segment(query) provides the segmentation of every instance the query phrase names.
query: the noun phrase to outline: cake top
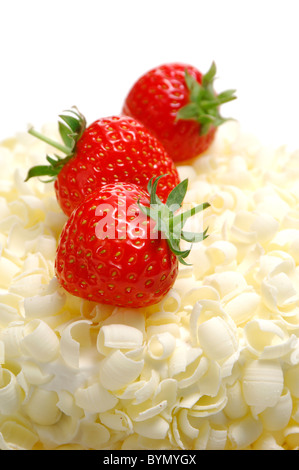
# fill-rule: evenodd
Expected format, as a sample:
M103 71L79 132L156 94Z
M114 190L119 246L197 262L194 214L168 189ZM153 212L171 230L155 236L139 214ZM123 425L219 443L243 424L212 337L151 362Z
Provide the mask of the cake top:
M231 122L220 127L215 140L208 153L192 162L178 167L180 178L189 180L186 202L194 204L207 200L211 206L205 210L205 220L209 227L209 237L192 248L189 266L180 266L177 280L168 295L157 305L132 310L94 303L71 295L60 286L55 276L54 261L58 237L67 218L59 208L52 185L46 185L37 179L24 183L28 167L39 164L49 148L29 135L19 134L0 145L1 172L0 271L0 431L2 448L55 449L59 448L92 449L228 449L296 448L298 415L298 248L299 239L298 214L298 152L265 148L252 137L243 134L237 123ZM201 213L188 222L190 231L202 225ZM57 128L53 125L44 127L43 133L57 139Z

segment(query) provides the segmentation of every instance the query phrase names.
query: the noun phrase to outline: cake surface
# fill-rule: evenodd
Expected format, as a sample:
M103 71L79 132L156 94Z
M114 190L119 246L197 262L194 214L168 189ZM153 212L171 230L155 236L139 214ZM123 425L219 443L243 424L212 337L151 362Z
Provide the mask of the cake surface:
M128 310L82 300L65 292L55 278L54 263L58 237L67 218L58 207L52 185L37 180L24 183L28 168L39 163L51 149L27 134L20 134L0 144L0 248L0 449L125 449L209 449L213 450L240 449L299 449L299 151L291 152L285 147L274 149L266 148L253 137L244 134L237 123L231 121L219 128L215 141L206 154L178 168L181 177L190 179L185 203L199 204L207 200L211 205L202 216L195 217L190 224L209 226L209 238L194 246L189 257L190 266L181 266L178 278L169 295L160 303L149 308ZM57 139L57 127L45 126L44 133Z

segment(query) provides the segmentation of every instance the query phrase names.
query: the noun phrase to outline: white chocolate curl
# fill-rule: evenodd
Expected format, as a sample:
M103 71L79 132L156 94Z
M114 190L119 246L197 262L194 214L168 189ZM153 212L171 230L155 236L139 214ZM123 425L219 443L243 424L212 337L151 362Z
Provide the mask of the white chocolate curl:
M243 392L246 403L250 406L257 406L262 411L268 407L276 406L283 389L283 374L280 363L277 361L254 360L248 363L244 369L243 378Z
M21 403L21 393L19 385L18 385L15 377L12 372L6 369L0 369L0 412L4 415L9 415L17 412Z
M50 391L44 390L40 388L35 388L28 402L26 403L25 408L27 414L34 423L41 425L53 425L60 419L61 413L57 405L58 399L57 393ZM47 407L44 406L45 401L47 403Z
M59 348L59 340L57 336L49 326L41 320L37 319L29 322L24 329L24 337L21 344L23 351L31 357L36 358L41 362L48 362L56 358L58 354Z
M77 405L86 411L92 413L104 412L114 408L118 400L118 399L112 395L98 383L96 383L91 385L86 388L78 388L74 395L75 399Z
M109 356L103 359L100 365L100 369L99 378L102 385L105 389L110 390L118 390L122 388L137 379L141 372L143 368L144 360L136 361L129 358L118 349Z
M142 332L138 329L130 326L118 324L113 324L109 325L104 325L100 330L97 339L97 348L100 353L105 355L115 349L126 349L124 350L136 349L142 346L143 342L143 337Z

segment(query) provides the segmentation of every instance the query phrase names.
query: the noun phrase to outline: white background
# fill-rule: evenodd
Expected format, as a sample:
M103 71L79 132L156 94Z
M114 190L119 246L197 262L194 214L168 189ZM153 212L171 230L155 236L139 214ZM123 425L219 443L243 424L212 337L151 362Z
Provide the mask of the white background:
M98 118L119 113L126 94L135 80L149 69L164 62L178 61L192 64L205 73L214 59L217 66L216 92L228 88L237 88L238 99L222 107L222 115L235 117L246 131L253 132L267 144L282 145L299 148L299 0L103 0L0 0L0 140L26 129L29 123L39 126L45 122L56 122L57 114L73 105L77 105L89 123Z

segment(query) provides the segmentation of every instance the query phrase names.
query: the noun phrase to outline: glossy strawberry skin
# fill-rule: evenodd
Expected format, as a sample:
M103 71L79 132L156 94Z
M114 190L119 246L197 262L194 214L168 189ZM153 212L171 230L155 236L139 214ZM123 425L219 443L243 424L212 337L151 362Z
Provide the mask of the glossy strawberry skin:
M137 202L138 198L143 205L149 205L148 193L132 183L104 185L87 198L75 209L66 223L60 237L55 263L56 275L62 286L73 295L96 302L125 307L141 307L157 303L164 297L174 284L178 271L178 259L171 251L165 238L161 237L161 232L156 233L154 240L151 235L151 220L138 209ZM138 217L138 226L140 233L136 232L136 217ZM108 228L109 232L103 232L103 227Z
M173 162L157 139L148 132L143 125L130 117L120 116L115 116L98 120L86 128L82 136L76 144L76 153L64 166L58 175L54 184L57 200L65 214L69 216L83 199L97 189L100 185L117 182L127 182L136 184L145 189L151 177L163 174L169 175L160 182L157 194L164 202L172 188L179 183L178 173Z
M200 124L192 120L176 120L176 115L180 108L189 103L189 92L185 80L185 70L201 84L203 75L194 67L190 65L179 63L171 63L162 65L151 70L145 74L135 83L126 97L122 111L124 115L132 116L139 121L155 135L163 145L169 155L175 162L179 162L191 159L205 152L214 140L216 128L212 126L207 134L200 135Z

